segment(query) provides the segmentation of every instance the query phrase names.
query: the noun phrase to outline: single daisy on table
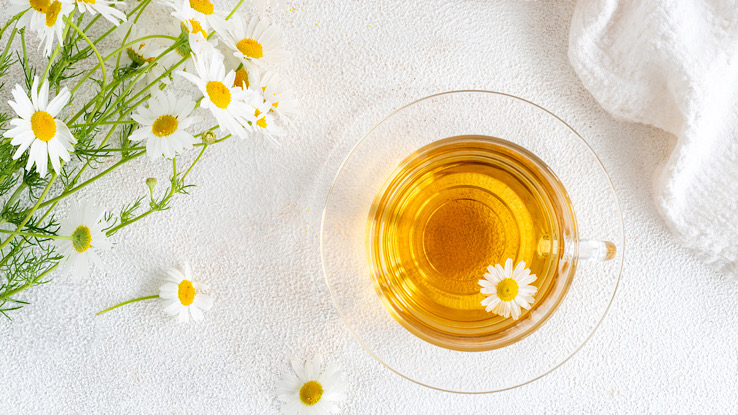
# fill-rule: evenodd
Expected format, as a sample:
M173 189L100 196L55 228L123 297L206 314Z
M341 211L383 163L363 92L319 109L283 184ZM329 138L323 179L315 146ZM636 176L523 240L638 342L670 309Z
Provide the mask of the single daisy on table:
M283 414L290 415L315 415L336 413L339 409L338 405L345 397L345 384L342 380L342 371L334 367L329 367L321 373L323 362L321 356L316 356L311 360L303 363L293 360L291 364L295 373L285 373L277 386L277 399L285 403L281 409Z
M113 5L125 6L125 4L121 2L112 2L108 0L76 0L76 6L81 13L88 13L94 16L99 13L107 20L117 26L121 23L126 21L126 14L120 10L116 9Z
M196 85L204 96L201 102L201 107L210 111L216 119L221 129L243 139L247 137L249 132L254 131L252 124L256 123L255 111L260 103L260 96L253 90L234 87L235 71L226 72L221 59L215 53L202 51L205 53L193 54L194 73L179 71L175 72Z
M508 258L505 263L504 268L498 264L488 267L488 273L484 274L485 279L478 281L481 287L481 293L488 296L480 304L486 307L487 312L491 311L506 318L511 317L516 320L521 316L521 308L529 310L534 301L533 297L539 288L529 285L537 279L536 274L531 274L524 261L519 262L513 270L513 260Z
M204 317L203 312L211 310L213 303L213 299L202 292L208 288L203 284L192 281L192 271L188 262L184 267L184 273L174 268L170 268L167 272L168 276L166 283L160 287L159 297L165 300L165 307L164 311L170 315L177 316L179 322L188 322L191 314L192 319L196 321L201 321Z
M131 135L129 140L136 141L146 140L146 149L148 156L152 159L163 156L170 159L175 157L177 153L193 148L193 145L201 141L185 130L195 122L195 118L189 116L196 104L189 96L179 98L170 92L165 93L157 90L144 106L142 103L130 117L141 125Z
M287 52L282 49L282 33L278 27L267 24L255 16L246 21L239 17L235 17L231 20L213 19L213 26L223 42L231 51L233 55L242 61L248 70L252 67L269 67L283 63L288 57Z
M97 252L108 250L112 247L112 243L108 240L103 230L109 225L104 219L105 215L104 210L95 208L89 203L72 200L69 219L61 219L58 235L62 236L71 237L71 239L55 239L55 243L66 260L66 269L72 273L73 281L88 277L90 261L94 263L99 267L101 263Z
M63 47L63 29L65 24L63 17L74 11L74 5L68 0L53 0L46 9L45 18L38 28L36 28L40 41L39 48L43 47L43 53L45 57L49 57L54 49L54 41L58 38L59 45Z
M66 86L49 103L49 84L45 81L39 85L39 79L35 76L30 93L30 99L18 83L12 91L13 99L7 102L16 113L18 117L11 119L10 124L14 127L5 132L6 137L12 138L11 144L18 147L13 156L14 160L20 158L25 151L30 148L26 170L30 171L34 165L40 176L45 176L47 172L49 159L54 170L59 173L61 169L60 159L66 161L70 160L69 152L73 151L76 140L64 122L57 117L59 113L67 104L72 96Z

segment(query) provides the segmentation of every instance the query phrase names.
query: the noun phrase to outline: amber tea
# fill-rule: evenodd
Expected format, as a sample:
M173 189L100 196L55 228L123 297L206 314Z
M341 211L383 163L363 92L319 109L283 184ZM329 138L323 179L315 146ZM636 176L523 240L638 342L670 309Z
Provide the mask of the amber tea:
M504 140L485 136L462 136L441 140L421 149L403 161L376 198L369 217L368 236L368 251L376 289L390 313L406 328L423 339L444 347L460 350L488 350L492 341L522 322L552 295L558 275L566 242L562 235L563 228L576 227L569 200L561 183L543 162L525 149ZM516 264L522 260L537 278L532 284L537 288L534 304L516 320L485 311L481 303L484 298L478 283L490 265L503 264L509 257Z

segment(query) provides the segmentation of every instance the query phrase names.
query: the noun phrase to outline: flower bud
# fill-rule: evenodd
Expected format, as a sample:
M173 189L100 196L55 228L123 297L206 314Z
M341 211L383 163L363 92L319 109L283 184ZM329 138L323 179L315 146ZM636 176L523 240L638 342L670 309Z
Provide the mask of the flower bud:
M153 190L155 186L156 186L158 181L157 180L156 178L147 178L145 182L146 184L153 193Z
M202 141L206 144L211 144L215 143L216 139L217 138L215 133L211 131L207 131L203 133L202 137Z

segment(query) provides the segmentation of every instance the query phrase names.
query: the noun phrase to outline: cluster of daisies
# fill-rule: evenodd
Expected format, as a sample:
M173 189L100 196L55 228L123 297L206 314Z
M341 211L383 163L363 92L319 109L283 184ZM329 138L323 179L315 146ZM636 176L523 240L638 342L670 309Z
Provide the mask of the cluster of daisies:
M143 28L145 23L130 24L121 8L126 7L122 2L103 0L11 0L12 12L21 14L16 26L37 35L45 56L49 56L60 47L72 20L81 21L73 12L99 15L117 27L122 39L117 58L127 58L131 68L139 68L156 60L156 64L146 66L147 74L136 79L149 81L150 98L133 110L129 117L136 125L129 137L131 141L145 143L146 154L152 158L174 158L201 142L212 143L217 135L211 130L219 129L223 138L234 136L245 139L259 134L270 139L284 135L287 119L297 111L297 105L290 87L275 71L287 58L280 30L257 17L245 18L216 9L210 0L160 1L157 6L169 11L169 36L147 36ZM73 98L67 86L60 88L56 96L51 96L47 79L35 77L28 92L16 83L8 103L16 115L10 122L11 128L4 134L16 148L13 155L14 161L27 153L26 171L34 170L44 178L51 167L56 174L61 174L64 163L68 163L78 141L72 132L74 125L66 125L62 113ZM59 231L59 246L73 274L78 277L86 276L89 262L97 262L96 249L108 249L111 245L103 231L108 225L103 219L105 212L74 205L69 221L64 221ZM194 114L201 109L209 112L217 125L197 137L192 130L199 118ZM172 91L193 90L193 84L200 93L196 96ZM194 311L191 316L196 319L202 314ZM207 301L198 308L207 308Z

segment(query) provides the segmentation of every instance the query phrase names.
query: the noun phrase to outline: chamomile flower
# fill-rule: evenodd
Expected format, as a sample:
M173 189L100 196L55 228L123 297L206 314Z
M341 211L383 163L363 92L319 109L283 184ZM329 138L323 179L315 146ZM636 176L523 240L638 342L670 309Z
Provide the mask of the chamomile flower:
M176 73L197 86L204 96L201 102L201 107L210 110L218 122L220 128L243 139L247 137L249 131L253 131L252 124L256 122L255 111L260 103L259 95L253 90L234 87L235 75L234 70L226 73L222 61L217 55L203 51L200 55L194 54L192 58L194 63L195 73L180 71Z
M324 371L322 371L323 362L319 355L304 363L293 360L291 365L295 373L285 373L277 386L277 399L285 403L281 409L282 413L288 415L309 415L330 414L338 412L339 404L345 397L345 384L342 380L342 371L334 367L329 367Z
M10 5L9 12L10 16L14 16L19 13L25 11L25 13L18 19L18 28L23 27L27 28L27 33L29 30L38 31L45 23L47 10L51 4L50 0L10 0Z
M88 277L90 261L100 267L101 262L98 255L99 251L108 250L112 247L112 243L108 240L103 230L109 225L104 219L105 214L104 210L95 208L89 203L72 200L69 219L61 219L58 235L70 237L73 239L54 239L60 252L66 259L66 269L72 273L74 281Z
M13 127L4 134L12 139L11 144L18 147L12 158L17 160L30 147L26 170L30 171L34 164L37 171L42 177L46 175L49 161L55 171L59 173L61 169L60 159L66 161L70 160L69 152L74 150L75 139L64 122L57 117L59 113L69 101L71 97L69 90L65 87L48 103L49 86L46 80L39 86L39 78L35 77L32 86L29 99L21 86L16 84L12 92L14 100L7 102L19 116L10 120Z
M230 20L214 19L213 26L223 42L231 51L233 55L240 59L248 67L268 67L277 65L285 61L289 55L282 48L282 33L278 27L267 24L254 16L249 21L245 21L241 18L236 17Z
M74 9L74 5L69 2L71 0L54 0L46 9L44 22L36 28L40 41L39 48L43 47L43 53L45 57L50 56L54 47L54 41L58 38L59 45L63 47L63 29L65 24L63 17L71 13Z
M174 10L171 14L179 21L182 27L190 33L202 35L206 39L210 30L210 22L207 15L193 8L190 4L195 3L199 10L203 10L208 11L207 6L203 0L198 1L182 0L177 1L170 1L166 3ZM214 14L211 11L210 15ZM212 3L211 8L212 11Z
M117 26L121 23L126 21L126 14L112 6L111 4L125 6L125 4L121 2L112 2L108 0L76 0L76 5L79 11L83 13L88 13L94 16L99 13L107 20Z
M190 58L192 53L198 54L209 53L215 54L218 59L223 59L219 49L217 49L218 41L214 37L210 39L205 39L199 34L195 34L189 33L189 48L178 47L174 51L165 55L159 60L160 64L154 70L161 74L177 65L177 69L186 72L191 73L195 70L193 60ZM154 52L158 56L168 48L162 48ZM169 85L169 78L165 77L161 81ZM180 62L184 58L185 59L181 64Z
M262 134L262 135L276 143L274 138L286 135L287 133L285 129L278 125L276 117L270 112L262 107L262 110L258 109L255 109L254 115L256 119L255 125L256 125L255 131Z
M536 280L536 274L531 274L524 261L519 262L513 270L513 260L508 258L505 263L504 268L498 264L488 267L488 273L484 274L485 279L478 281L481 287L481 293L488 296L480 304L486 307L487 312L491 311L506 318L511 317L516 320L521 316L521 308L530 309L538 289L530 284Z
M165 312L170 315L177 316L179 322L189 322L190 315L194 321L201 321L204 317L203 312L211 309L213 304L213 299L202 292L208 289L204 284L193 282L191 266L187 262L184 267L184 272L171 268L167 271L168 277L166 283L160 287L159 297L165 300Z
M261 77L259 82L261 86L262 93L264 101L268 106L270 111L275 113L285 120L292 116L297 114L298 110L298 104L294 96L292 89L283 79L273 72L268 72Z
M115 32L119 37L121 42L125 41L125 44L132 43L126 47L120 58L122 64L127 65L129 64L135 67L142 66L153 61L157 55L155 52L163 46L158 39L140 39L148 35L140 24L133 24L132 20L120 25L119 25Z
M195 118L188 116L196 105L190 96L179 98L170 92L166 93L159 91L155 91L153 97L149 99L147 103L139 106L131 118L140 124L140 128L131 133L130 140L135 141L146 140L146 150L149 157L153 159L159 157L174 158L176 154L192 148L199 140L186 130L195 122Z

